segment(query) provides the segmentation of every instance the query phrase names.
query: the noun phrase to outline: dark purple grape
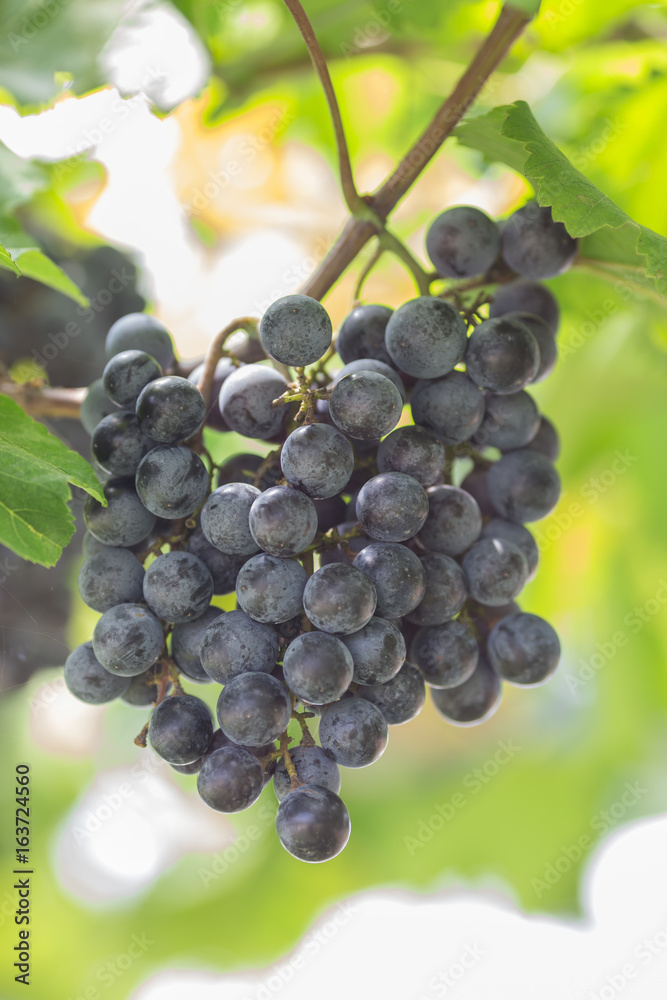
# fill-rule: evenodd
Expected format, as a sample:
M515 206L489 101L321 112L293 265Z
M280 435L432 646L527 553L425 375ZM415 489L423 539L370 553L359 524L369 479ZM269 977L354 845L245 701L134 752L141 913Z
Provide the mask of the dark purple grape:
M198 698L190 695L172 695L156 706L151 717L148 730L148 739L153 749L159 756L170 764L183 765L191 763L204 755L210 743L213 732L211 714L207 705Z
M119 407L106 395L102 378L92 382L81 405L80 420L86 432L91 436L102 419L110 414L119 412Z
M346 643L332 635L322 632L307 632L294 639L285 652L283 663L283 669L285 680L291 691L299 698L311 704L323 705L338 700L347 690L353 678L353 659Z
M551 512L557 504L560 494L560 479L552 463L538 451L526 448L507 453L491 467L488 473L488 483L489 497L497 513L508 520L523 523L541 519Z
M419 482L410 476L396 472L387 472L369 479L359 492L356 504L357 517L364 531L374 540L400 542L412 537L424 526L428 513L428 496Z
M327 312L320 302L308 296L297 294L292 294L276 300L265 312L260 324L260 337L263 346L268 355L285 365L300 367L314 363L324 355L331 344L332 336L332 324Z
M152 440L161 444L176 444L192 437L203 423L206 413L205 402L198 388L186 379L178 376L166 376L149 383L141 392L136 402L136 413L140 420L142 429Z
M88 704L101 705L109 702L122 695L130 683L129 677L115 675L103 667L94 655L92 642L87 642L73 650L66 659L64 669L64 681L70 693L79 700Z
M504 605L518 595L528 578L528 566L526 558L520 548L512 542L493 537L483 539L475 544L463 557L462 565L469 593L478 603L494 606Z
M373 617L365 626L356 632L342 637L342 641L350 652L354 666L354 683L373 685L384 684L397 674L405 661L406 653L405 641L401 632L396 626L382 618ZM306 699L314 703L316 699Z
M205 424L213 429L224 432L230 429L220 412L219 405L219 397L222 386L225 380L237 367L229 358L222 358L217 362L211 388L209 407L205 419ZM194 368L188 376L188 381L199 387L204 371L204 362ZM230 341L225 341L227 346Z
M411 425L396 428L380 444L377 454L377 463L379 472L399 472L409 475L418 481L422 486L427 487L438 483L441 479L445 461L445 451L443 443L437 435L422 426Z
M405 386L400 376L392 365L390 358L386 362L369 357L363 357L348 363L334 375L334 384L349 375L365 371L371 371L384 376L392 382L400 393L402 401L405 402L406 394ZM328 404L324 399L317 402L322 405L318 412L319 419L325 419L325 411L328 415Z
M379 617L386 619L400 618L414 610L424 597L426 584L424 568L418 556L404 545L391 542L373 542L364 546L354 560L354 566L366 574L371 580L376 590L377 598L376 612Z
M238 368L227 377L220 391L219 402L220 413L230 429L247 437L263 440L270 440L281 431L290 411L290 407L286 405L275 407L271 404L286 391L288 382L280 373L266 366L253 364Z
M163 445L152 449L142 459L136 471L135 486L138 495L145 507L157 516L170 520L191 516L203 503L209 492L209 476L205 465L197 453L186 446Z
M448 688L455 687L463 683L472 675L479 658L479 647L474 634L460 620L451 620L443 624L419 629L413 639L410 648L410 657L421 672L424 679L432 688Z
M489 316L493 318L515 312L524 312L539 316L549 325L553 333L557 333L560 317L560 312L558 304L555 298L547 287L539 283L528 280L518 280L499 286L496 290L489 309Z
M553 221L550 207L542 207L531 201L512 214L502 228L502 256L510 268L523 277L537 279L555 277L569 269L577 255L578 241L570 236L562 223Z
M465 358L467 376L479 387L497 394L516 393L533 380L539 370L540 362L539 348L536 339L527 327L515 319L503 317L483 321L473 330L469 339Z
M437 216L428 229L426 237L426 247L429 258L440 275L453 278L471 277L482 274L490 268L498 256L500 248L500 232L497 224L482 211L472 206L458 206L447 210Z
M417 607L408 617L408 621L419 626L440 625L454 617L462 608L467 596L466 581L460 566L450 557L436 552L421 556L421 561L425 574L425 596Z
M158 556L146 571L143 584L144 600L159 618L172 623L183 622L198 618L209 607L213 591L212 578L206 566L189 552L179 551L172 551Z
M320 785L336 794L340 791L341 779L339 767L333 760L321 747L302 744L289 749L290 756L297 773L298 778L302 785ZM280 802L291 790L291 782L283 760L278 760L274 775L274 790L277 798Z
M95 656L105 669L114 674L127 677L142 673L152 665L161 654L164 644L164 635L162 625L156 616L143 605L136 603L128 603L115 606L104 613L95 626L92 643Z
M134 413L127 411L118 411L103 418L93 431L91 442L91 451L95 460L103 470L111 475L121 477L134 475L141 460L154 444L143 432L138 419Z
M258 552L260 547L251 534L249 524L249 513L254 502L261 494L259 489L246 483L231 483L219 487L210 494L202 509L200 519L202 531L211 545L228 555L248 556Z
M114 356L108 361L103 373L103 381L105 392L112 401L123 408L130 408L134 410L138 396L148 383L161 377L163 373L159 364L156 359L143 351L135 350L126 350Z
M339 854L348 842L350 834L350 820L348 811L341 799L333 792L321 785L302 785L285 796L279 806L276 818L276 830L281 844L290 855L304 862L318 863L330 860Z
M374 441L382 437L394 428L400 418L403 404L400 394L394 384L385 376L372 371L362 371L346 376L334 384L329 402L329 411L335 426L345 434L355 439Z
M531 450L539 452L552 462L556 462L560 454L560 443L558 435L552 423L544 416L542 415L538 431L526 447Z
M484 722L493 715L498 708L502 697L502 687L499 677L484 658L480 657L478 664L471 676L463 683L455 687L444 689L431 688L432 700L439 714L452 724L463 726L470 726Z
M167 369L173 364L174 358L173 342L167 329L156 317L141 313L131 313L122 317L112 325L106 337L105 352L108 359L128 350L139 350L154 358L163 369Z
M482 423L485 405L483 393L463 372L453 371L441 378L420 380L414 388L411 399L412 416L415 423L437 435L445 445L458 444L470 439Z
M320 630L327 633L347 635L357 631L369 622L374 613L376 605L376 594L374 586L370 579L358 569L345 563L332 563L317 570L307 581L303 594L303 607L310 621Z
M106 547L84 561L78 576L78 590L85 603L96 611L104 612L119 604L136 603L143 601L143 588L144 568L135 555L124 548Z
M308 577L301 564L290 558L275 557L265 553L261 553L248 559L239 572L236 585L237 600L241 608L256 621L273 624L286 622L302 612L304 590Z
M395 676L387 682L376 685L359 685L355 695L371 702L380 709L388 725L401 725L410 721L418 715L425 703L425 688L424 681L419 671L407 661Z
M538 316L525 312L508 313L506 318L517 320L527 327L536 339L540 354L540 362L538 370L532 380L532 384L542 382L552 371L557 361L558 351L555 336L552 328L545 320Z
M496 672L504 679L513 684L524 686L537 686L547 681L556 670L560 659L560 644L557 634L551 625L543 619L533 614L521 613L505 617L494 626L488 638L487 651L490 663Z
M253 755L246 750L239 747L224 747L207 754L202 762L197 781L197 791L208 807L224 813L233 813L246 809L258 799L264 784L264 775L261 765Z
M525 446L535 435L539 426L540 418L535 402L527 392L520 391L509 395L487 394L485 415L482 424L473 439L474 446L480 448L489 446L508 451Z
M454 557L464 552L479 538L482 528L482 516L476 500L463 489L446 485L432 487L427 492L429 508L428 516L418 536L422 545L428 549Z
M380 709L372 703L360 697L350 697L327 706L322 712L320 723L319 736L323 749L332 755L337 764L347 767L364 767L370 765L380 757L386 748L388 738L387 723Z
M532 579L536 572L539 558L539 553L537 545L531 533L522 525L499 518L493 518L484 525L481 538L495 538L514 543L523 553L526 559L529 574L528 580Z
M155 516L144 507L137 495L132 482L126 479L112 479L105 485L104 492L109 505L105 507L92 497L87 498L84 507L84 521L89 532L99 541L108 546L131 547L144 540L154 528L156 521Z
M274 556L292 556L306 549L314 539L317 531L317 514L312 500L301 491L290 486L276 486L260 494L252 504L249 514L249 526L252 537L262 550Z
M202 666L208 677L221 684L225 684L241 673L252 671L263 671L269 673L274 669L279 651L279 643L277 631L270 626L254 620L241 610L235 610L219 614L202 635L199 650Z
M401 371L418 378L437 378L450 372L463 357L466 343L466 325L461 315L452 305L442 299L429 296L422 296L405 303L393 313L387 325L385 338L387 350L392 360Z
M390 360L385 344L385 332L388 321L394 311L385 306L369 304L357 306L345 319L336 337L336 349L344 364L363 358L370 358L390 364Z
M296 428L287 438L282 448L281 459L282 472L289 483L302 490L310 497L320 499L333 497L342 491L348 483L354 467L354 453L348 440L338 429L323 423L313 423Z
M217 714L221 730L232 741L243 746L262 746L277 739L285 730L290 720L292 709L291 699L280 681L265 672L254 671L236 675L225 685L218 699Z
M186 549L203 562L210 572L213 582L213 594L228 594L235 590L237 575L247 558L246 556L235 556L224 553L210 544L204 535L202 529L198 528L189 536Z
M218 608L210 605L197 619L175 624L171 634L171 650L173 658L182 673L193 680L204 683L210 682L211 678L202 665L200 654L200 647L204 636L209 626L225 613Z

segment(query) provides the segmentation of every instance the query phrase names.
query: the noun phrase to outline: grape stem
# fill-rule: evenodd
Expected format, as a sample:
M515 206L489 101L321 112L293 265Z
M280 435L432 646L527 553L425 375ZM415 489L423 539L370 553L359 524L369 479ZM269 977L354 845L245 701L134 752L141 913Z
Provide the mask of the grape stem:
M379 235L380 248L387 250L396 256L402 262L413 277L420 295L427 297L430 293L430 285L435 276L429 276L405 244L385 228Z
M305 711L303 712L299 712L293 711L292 716L300 725L302 733L301 745L310 746L316 746L315 741L311 734L307 724L307 718L315 718L314 713Z
M290 779L291 790L293 790L302 783L300 782L288 748L289 743L292 741L285 730L281 735L279 739L279 746L281 755L287 772Z
M364 209L349 218L340 236L319 267L302 288L303 293L317 299L322 299L370 239L381 232L390 213L411 187L443 143L463 117L487 81L531 19L531 16L507 6L502 8L493 29L480 47L453 90L443 103L423 133L375 194L364 199Z
M244 330L248 333L257 335L258 327L258 320L252 317L241 317L227 324L212 340L207 350L204 361L204 367L198 387L204 398L207 412L209 407L211 394L217 363L224 355L224 343L231 334L240 330Z
M365 207L364 201L356 190L351 163L340 110L325 57L322 51L312 26L299 0L283 0L290 12L303 38L324 91L333 125L338 155L339 171L342 191L348 208L355 215Z

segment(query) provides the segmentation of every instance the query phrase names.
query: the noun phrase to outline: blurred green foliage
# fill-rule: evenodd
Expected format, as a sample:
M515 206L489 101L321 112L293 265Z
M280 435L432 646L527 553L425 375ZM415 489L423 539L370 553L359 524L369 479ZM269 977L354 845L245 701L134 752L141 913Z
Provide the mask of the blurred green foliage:
M56 849L71 809L97 772L140 759L128 729L141 715L113 705L104 718L103 739L93 760L58 757L37 749L25 730L29 699L46 675L0 705L0 748L9 770L22 759L32 763L37 807L34 825L36 995L51 1000L84 995L104 961L125 950L130 934L149 930L154 946L103 993L105 1000L127 998L133 985L164 966L228 969L263 964L286 952L320 911L337 898L370 886L402 885L425 891L451 885L502 886L527 911L576 912L581 865L575 863L550 886L545 873L584 835L593 843L614 824L667 809L664 762L667 745L667 648L665 476L662 456L667 347L664 305L612 276L609 281L577 269L550 283L562 306L561 361L551 379L535 391L540 406L562 432L564 496L554 516L536 526L542 552L541 570L522 598L522 607L551 619L563 638L564 656L558 676L542 690L507 690L504 703L492 721L472 731L450 727L429 708L413 724L392 731L388 751L370 771L344 773L343 793L354 823L352 840L341 856L325 866L303 866L283 852L265 819L262 836L224 874L205 885L199 870L212 864L209 856L184 856L143 894L107 908L88 908L63 890L54 872ZM600 5L549 0L475 108L475 114L518 99L527 99L540 126L583 174L633 219L659 233L667 232L664 127L667 17L660 7L616 0ZM331 64L355 158L381 151L396 158L420 132L498 10L496 3L412 3L407 0L385 26L378 17L387 6L315 0L307 6ZM241 107L288 98L297 112L285 135L311 144L334 162L331 133L321 97L298 35L278 0L183 2L176 4L201 34L216 70L208 107L213 120L229 120ZM101 20L91 18L91 38L41 44L20 51L20 69L4 70L0 82L25 106L54 97L53 72L67 69L82 88L104 82L94 55L101 46ZM493 180L507 175L477 153L451 142L441 154L452 168ZM366 111L365 88L372 71L380 71L396 84L390 113L380 117ZM400 233L408 235L443 208L437 201L400 218ZM92 615L81 607L71 626L73 644L89 638ZM269 788L252 811L232 820L241 833L274 800ZM501 741L521 748L494 773L492 762ZM636 805L619 811L627 782L646 788ZM437 806L454 814L442 829L428 831ZM2 867L9 871L14 854L4 826ZM260 26L255 33L241 15L255 11ZM66 29L60 14L43 31ZM2 941L12 939L12 925L4 919ZM1 983L8 992L12 984L4 966ZM193 780L173 777L191 791Z

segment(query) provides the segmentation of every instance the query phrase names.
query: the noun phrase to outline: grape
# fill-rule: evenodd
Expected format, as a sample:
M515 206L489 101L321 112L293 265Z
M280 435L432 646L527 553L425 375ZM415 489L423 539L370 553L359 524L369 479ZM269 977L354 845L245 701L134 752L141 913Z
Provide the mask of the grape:
M330 860L339 854L347 844L350 834L350 820L348 811L341 799L326 787L309 783L289 792L280 803L276 817L276 830L281 844L290 855L302 861L316 863Z
M303 551L311 544L317 531L317 514L312 500L303 493L290 486L276 486L260 494L252 504L249 514L249 524L251 535L259 546L266 552L275 556L291 556Z
M341 700L325 707L321 716L319 736L323 749L333 757L337 764L347 767L365 767L377 760L385 750L388 738L387 723L380 709L372 703L360 697L354 697Z
M468 377L478 386L497 394L507 394L517 392L533 380L539 369L540 361L539 348L535 338L528 328L515 319L501 317L483 321L473 330L469 339L465 358Z
M232 456L217 469L217 487L237 482L249 484L255 486L256 476L261 466L265 465L265 459L260 454L243 453ZM277 485L281 477L279 458L264 469L257 487L260 491Z
M558 435L552 423L545 416L541 416L539 428L536 434L531 440L526 447L530 449L541 453L552 462L556 462L560 454L560 443Z
M114 674L127 677L142 673L155 662L160 655L164 645L164 635L161 623L152 612L139 603L128 603L115 606L104 613L95 626L92 642L95 656L105 669Z
M347 690L353 678L353 657L341 640L332 635L322 632L307 632L293 640L284 653L283 669L286 683L297 697L313 704L322 705L338 700Z
M221 415L231 430L248 437L269 440L281 431L289 413L289 406L272 407L272 402L284 393L288 384L286 379L278 372L271 368L261 365L247 365L232 372L224 382L220 391L219 404Z
M138 396L148 383L161 377L163 373L159 364L153 357L143 351L133 350L126 350L114 356L108 361L103 373L103 383L106 394L112 401L123 408L130 408L134 410Z
M426 247L428 256L439 274L445 277L460 278L476 276L488 270L497 258L500 247L500 232L497 224L479 209L469 206L459 206L447 210L436 217L429 227L426 237Z
M80 414L80 420L86 432L91 436L101 420L112 413L117 413L119 408L114 402L110 400L105 391L102 378L92 382L81 405Z
M178 623L198 618L208 608L212 595L212 578L206 566L188 551L172 551L158 556L145 573L143 588L145 601L158 617L169 622Z
M347 544L345 551L340 545L326 550L320 554L320 562L321 566L327 565L331 563L352 563L356 554L362 550L369 544L370 540L367 536L360 534L346 540ZM356 521L346 521L336 527L337 534L341 537L350 533L352 530L356 530ZM347 555L348 546L352 556Z
M255 500L261 495L260 490L251 485L243 483L232 483L219 487L213 491L206 501L201 512L201 528L208 542L216 548L230 555L248 556L257 552L260 547L252 536L249 525L249 512Z
M105 508L94 497L87 497L84 507L84 521L89 532L99 541L108 546L130 547L140 542L153 530L156 521L155 516L146 509L138 498L131 481L123 479L112 479L104 486L104 493L109 505Z
M466 581L460 566L450 557L440 553L429 553L421 557L421 562L424 569L426 585L424 598L413 612L408 616L408 621L419 626L440 625L454 617L462 608L467 596Z
M82 543L82 553L85 560L96 554L109 548L101 542L96 539L87 529L84 533Z
M232 741L218 728L214 733L210 744L204 758L218 749L229 747L241 749L253 755L259 762L262 767L263 773L263 784L266 785L270 780L275 770L276 764L276 760L269 757L276 751L275 742L270 742L259 747L251 746L242 746Z
M314 363L324 355L331 344L332 336L332 328L331 321L325 309L316 299L300 294L293 294L277 299L267 310L262 318L259 331L262 344L266 352L273 358L285 365L300 367Z
M478 664L471 676L462 684L452 688L431 690L432 700L437 710L448 722L462 726L475 725L485 721L493 715L499 706L503 694L500 679L484 658L480 657Z
M377 596L376 614L385 619L399 618L415 609L424 597L426 584L424 569L418 556L404 545L391 542L372 542L364 547L354 559L354 566L366 574L374 585Z
M143 600L142 586L144 575L144 569L136 556L124 548L108 547L86 559L81 568L78 577L78 587L81 597L88 606L99 612L104 612L118 604L138 603Z
M341 496L337 495L329 498L317 499L313 501L316 511L318 522L318 532L325 532L336 526L347 513L347 505Z
M312 423L297 428L288 436L283 446L280 460L283 474L289 483L302 490L311 497L320 499L333 497L344 489L352 474L354 466L354 453L348 440L337 428L321 423Z
M278 738L286 729L291 717L292 705L288 692L277 679L266 673L254 671L237 675L225 685L218 699L217 714L220 727L226 736L234 742L242 745L259 747Z
M508 453L492 466L488 473L488 486L490 499L497 513L507 520L523 523L541 519L551 512L556 505L560 495L560 478L550 461L542 454L531 449L523 449Z
M237 601L243 611L258 622L276 624L288 621L303 611L303 595L308 577L301 564L290 558L275 557L264 553L249 558L239 572L236 584Z
M528 571L528 581L533 578L537 569L539 557L538 547L531 533L521 524L498 518L493 518L484 525L482 532L482 538L494 538L514 543L523 553L527 563Z
M453 556L463 553L479 538L482 527L482 516L476 500L464 490L453 486L443 485L431 488L427 492L429 508L428 516L419 534L419 540L427 549Z
M499 675L510 683L522 686L537 686L547 681L557 669L560 657L560 644L557 634L550 624L534 614L520 613L505 617L494 626L489 636L487 650L490 663Z
M156 706L151 716L148 731L148 739L155 753L170 764L183 765L191 763L204 755L210 743L213 733L211 714L207 705L197 697L178 694L169 697Z
M200 796L210 808L226 813L233 813L246 809L258 799L264 784L264 775L261 765L253 755L246 750L239 747L224 747L206 755L198 774L197 789Z
M357 306L345 319L336 337L336 349L344 364L363 358L371 358L387 363L391 362L385 346L385 332L388 321L394 311L386 306L369 304Z
M412 416L415 423L436 434L445 445L459 444L469 439L477 431L483 420L485 406L483 392L462 372L454 371L439 379L419 381L414 388L411 399Z
M439 298L423 296L407 302L394 312L387 325L386 334L386 347L392 360L400 370L418 378L437 378L450 372L463 357L466 344L466 326L462 317L452 305Z
M518 280L507 284L499 286L494 293L494 297L489 309L489 316L493 318L516 312L527 313L541 317L550 327L553 333L557 333L560 317L560 312L557 301L547 287L539 283L527 280Z
M370 441L377 440L393 429L400 418L403 404L399 391L393 383L383 375L370 371L361 371L347 376L334 384L329 401L330 415L337 428L353 438Z
M464 556L462 564L469 592L473 598L481 604L499 606L508 602L520 592L528 577L528 566L526 558L517 545L511 542L492 537L483 539L475 544Z
M550 207L541 207L533 202L525 205L511 215L503 227L502 234L502 256L510 268L523 277L534 279L550 278L563 273L572 265L577 253L578 241L570 236L562 223L553 221Z
M472 496L478 504L483 517L492 517L496 516L496 512L488 496L488 477L487 468L483 466L475 466L467 476L461 481L461 488Z
M121 699L128 704L138 707L144 708L156 702L159 690L159 686L156 680L153 668L148 668L150 669L129 679L129 683L126 689L121 696Z
M441 480L445 459L444 445L436 435L422 426L411 425L395 428L380 444L377 454L377 464L380 472L399 472L409 475L418 481L422 486L427 487L435 484Z
M520 613L521 609L515 600L506 604L494 607L481 604L470 598L466 604L465 613L481 644L485 643L492 628L503 618L509 615Z
M189 516L201 506L209 493L209 480L207 468L197 453L185 445L171 446L166 445L153 448L141 461L136 472L135 485L137 493L144 506L158 517L173 520Z
M91 449L93 456L102 469L113 476L134 476L141 459L155 444L145 435L135 414L128 411L119 411L103 418L93 431L91 442Z
M395 676L385 683L374 685L359 685L355 695L371 702L380 709L388 725L401 725L415 718L423 708L425 701L425 687L423 678L415 667L406 662Z
M503 451L507 451L522 447L528 443L537 432L540 419L536 404L530 395L523 390L509 395L487 394L485 415L482 424L473 439L473 444L478 447L492 446Z
M371 538L381 541L404 541L419 532L425 523L428 513L428 502L427 495L422 486L410 476L397 472L388 472L377 475L368 480L359 492L356 504L356 515L363 529Z
M165 326L154 317L141 313L131 313L122 317L111 326L107 335L105 346L106 357L110 359L116 355L127 350L140 350L154 358L164 370L173 365L174 355L172 339Z
M302 744L290 749L290 756L300 782L306 785L319 785L336 794L340 791L341 782L340 771L337 764L320 747ZM283 760L278 760L274 776L274 790L278 801L282 801L291 790L291 782Z
M405 641L401 632L395 625L379 617L373 617L365 626L356 632L342 637L342 641L350 652L354 666L354 674L353 679L355 683L373 685L384 684L396 675L405 661L406 653Z
M188 537L187 549L207 566L213 581L213 594L227 594L234 591L239 570L246 560L247 556L235 556L224 553L210 544L199 527Z
M166 376L149 383L141 392L136 403L136 412L141 422L142 429L153 440L162 444L175 444L188 439L197 432L202 425L206 415L206 406L202 395L198 388L185 378L178 376Z
M203 639L209 627L223 615L221 609L210 605L197 619L175 624L171 634L171 648L172 656L178 667L187 677L200 682L207 683L212 679L203 666L200 656L200 647Z
M321 631L336 634L350 634L357 631L369 622L374 613L376 605L376 593L372 581L356 567L343 563L332 563L317 570L307 581L303 594L303 606L309 620Z
M431 687L444 689L458 686L466 681L473 674L479 658L479 647L474 634L460 620L451 620L441 625L422 628L418 630L412 641L410 655L425 680Z
M540 352L540 364L537 372L531 381L531 385L541 382L552 372L557 360L558 352L556 341L553 330L545 320L538 316L523 312L508 313L505 318L518 321L528 328L535 338Z
M239 609L219 614L203 633L200 642L199 653L203 669L208 677L221 684L225 684L242 673L252 671L263 671L269 674L275 668L279 650L279 641L277 631L270 626L256 621Z
M402 401L405 402L406 394L405 386L400 376L390 363L390 358L387 362L371 358L365 357L354 360L348 363L334 375L334 384L349 375L358 373L364 371L371 371L384 376L390 380L398 390L401 396ZM327 401L321 400L318 402L328 407Z
M237 369L229 358L222 358L217 362L211 388L209 408L205 420L206 425L218 431L229 431L229 427L219 411L219 397L222 386L227 377ZM188 376L188 381L199 387L206 366L202 363L194 368ZM228 339L225 346L229 345Z
M64 669L64 678L67 688L73 696L85 703L98 705L107 703L122 695L130 682L127 676L116 676L104 668L96 658L91 642L86 642L72 651L66 659Z

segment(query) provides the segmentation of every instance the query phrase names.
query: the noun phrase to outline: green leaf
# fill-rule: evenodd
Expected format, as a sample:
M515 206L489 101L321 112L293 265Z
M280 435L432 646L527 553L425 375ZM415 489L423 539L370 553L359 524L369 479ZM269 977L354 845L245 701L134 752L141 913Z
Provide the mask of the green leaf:
M106 505L103 489L89 464L79 455L69 449L42 425L29 416L10 398L0 395L0 541L22 558L48 566L54 566L74 531L74 520L66 503L71 497L69 483L81 488Z
M667 297L667 239L635 222L571 164L569 160L543 132L525 102L519 101L512 105L495 108L487 114L460 125L455 133L460 143L478 150L491 159L505 163L525 177L534 188L536 200L541 206L551 206L554 219L563 222L571 235L582 239L577 264Z
M38 281L73 299L81 306L85 307L89 306L89 300L64 271L40 250L35 246L9 247L0 242L0 266L9 270L18 276L28 277ZM9 242L5 236L5 242Z

